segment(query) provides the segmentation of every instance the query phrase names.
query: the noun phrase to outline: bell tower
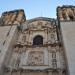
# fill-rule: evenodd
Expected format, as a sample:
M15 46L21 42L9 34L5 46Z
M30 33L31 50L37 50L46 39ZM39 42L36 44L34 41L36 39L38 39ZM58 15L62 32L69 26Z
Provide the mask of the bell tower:
M75 6L61 6L63 7L58 7L57 10L57 15L58 19L59 27L61 33L62 39L60 39L63 43L66 57L67 62L66 60L68 69L68 75L74 75L75 73L75 57L74 59L75 55L75 50L74 52L75 46Z

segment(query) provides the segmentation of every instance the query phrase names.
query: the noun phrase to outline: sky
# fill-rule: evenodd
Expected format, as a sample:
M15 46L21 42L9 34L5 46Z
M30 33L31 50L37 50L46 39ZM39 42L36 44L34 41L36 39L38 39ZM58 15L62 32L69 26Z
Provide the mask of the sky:
M3 12L8 11L19 9L24 9L25 13L27 19L29 19L37 17L43 17L56 18L56 10L57 6L68 5L75 5L75 0L0 0L0 16Z

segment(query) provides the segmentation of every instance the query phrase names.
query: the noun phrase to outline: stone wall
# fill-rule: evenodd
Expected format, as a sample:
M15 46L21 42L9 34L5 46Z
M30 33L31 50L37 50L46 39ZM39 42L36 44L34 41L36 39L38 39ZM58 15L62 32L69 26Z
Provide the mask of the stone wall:
M0 29L0 74L3 75L1 74L5 66L8 65L8 60L9 62L10 58L14 44L16 43L17 35L17 25L15 26L1 26Z

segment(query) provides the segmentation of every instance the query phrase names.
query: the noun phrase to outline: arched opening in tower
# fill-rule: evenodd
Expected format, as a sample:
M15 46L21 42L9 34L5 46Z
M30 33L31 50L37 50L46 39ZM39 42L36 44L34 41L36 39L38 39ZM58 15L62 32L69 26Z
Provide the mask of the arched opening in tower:
M34 37L33 41L33 45L43 45L43 37L39 35L38 35Z

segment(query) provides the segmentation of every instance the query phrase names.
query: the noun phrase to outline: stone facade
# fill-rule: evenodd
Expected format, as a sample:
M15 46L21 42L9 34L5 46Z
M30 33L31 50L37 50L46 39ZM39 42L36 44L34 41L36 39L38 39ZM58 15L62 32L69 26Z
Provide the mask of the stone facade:
M72 30L71 26L71 24L73 28L74 26L75 28L74 24L75 24L73 21L74 21L74 7L66 7L62 6L64 7L58 7L57 10L57 20L55 19L43 17L38 17L33 19L27 20L26 19L25 15L23 10L18 10L6 12L3 13L0 19L0 75L74 75L74 58L71 57L74 57L74 41L70 42L72 41L71 36L73 36L74 38L74 34L70 36L69 37L68 32L70 32L72 33L74 31L74 27L72 32ZM63 13L65 14L67 14L63 16ZM67 17L65 19L64 16L65 16ZM71 21L72 22L67 22L67 21ZM68 28L70 28L71 28L69 31ZM71 46L69 43L71 42ZM72 51L71 49L72 47ZM70 54L71 52L71 56ZM68 26L69 24L69 27Z

